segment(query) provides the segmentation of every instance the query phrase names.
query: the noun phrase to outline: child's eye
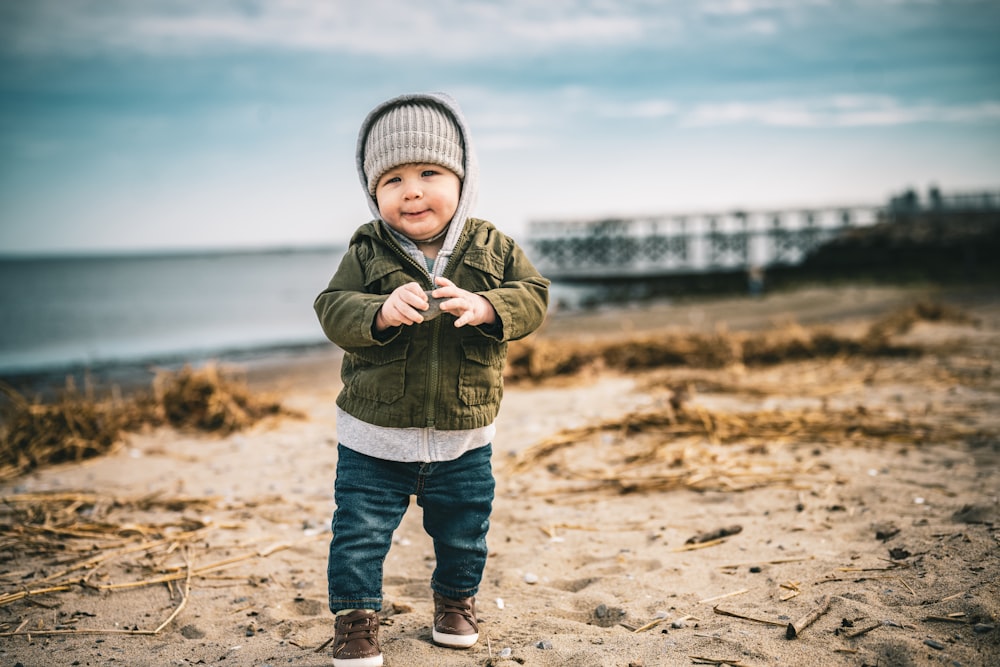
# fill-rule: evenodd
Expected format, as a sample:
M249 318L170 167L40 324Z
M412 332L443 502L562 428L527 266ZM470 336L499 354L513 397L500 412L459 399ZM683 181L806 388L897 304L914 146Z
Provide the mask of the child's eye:
M421 172L421 176L424 177L428 177L433 176L439 173L437 170L433 169L426 169Z
M397 176L393 176L395 177L388 178L383 181L383 185L393 183L400 182L401 178Z

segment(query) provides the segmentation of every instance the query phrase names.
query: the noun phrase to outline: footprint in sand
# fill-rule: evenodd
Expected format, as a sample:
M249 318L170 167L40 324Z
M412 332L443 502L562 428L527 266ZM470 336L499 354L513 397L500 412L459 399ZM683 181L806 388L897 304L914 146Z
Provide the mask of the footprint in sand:
M294 609L299 615L306 616L318 616L326 610L326 604L321 601L313 599L298 597L293 602Z

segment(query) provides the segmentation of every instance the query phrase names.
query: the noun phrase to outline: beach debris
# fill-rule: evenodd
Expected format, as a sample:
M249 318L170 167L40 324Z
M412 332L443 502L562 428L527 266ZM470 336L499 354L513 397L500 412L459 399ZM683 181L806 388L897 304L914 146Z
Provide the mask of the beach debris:
M725 609L720 606L712 607L715 614L727 616L773 626L784 627L786 626L786 622L782 621L778 621L757 617Z
M714 665L717 667L746 667L746 663L742 663L737 659L725 659L696 656L689 656L693 664L700 665Z
M732 525L706 532L697 534L687 539L684 544L699 544L720 539L741 533L744 528L740 525Z
M978 321L959 308L951 305L922 299L912 304L901 307L891 312L871 325L864 336L869 339L884 339L894 335L906 333L917 323L921 321L940 322L948 321L960 324L978 324Z
M661 612L652 620L632 630L633 633L638 633L646 631L667 621L668 617L665 612Z
M69 378L66 388L49 404L32 402L8 386L0 383L0 391L5 397L4 414L0 416L0 479L11 479L43 466L65 462L76 462L111 452L120 447L122 433L134 423L135 412L116 398L97 399L91 386L81 392Z
M860 625L854 622L849 621L845 624L842 620L842 627L837 629L836 634L848 638L854 638L860 636L884 625L882 621L869 621Z
M505 373L507 379L536 381L579 374L588 369L604 368L624 371L665 367L721 368L738 365L770 365L798 360L852 356L916 356L921 348L893 342L892 337L905 332L920 320L974 323L973 319L957 308L931 302L919 302L889 313L886 317L873 323L861 337L838 336L825 327L806 328L793 322L771 331L758 332L668 333L656 335L640 335L603 342L561 340L532 336L511 344Z
M705 599L699 600L698 604L702 604L740 595L747 593L750 589L742 589L719 595Z
M676 553L681 552L697 550L717 546L726 542L726 538L720 538L698 543L690 543L670 550Z
M922 619L926 622L941 622L961 624L966 625L970 623L964 612L955 612L946 616L928 615Z
M545 485L544 495L605 493L624 494L661 492L681 488L700 491L741 491L777 485L800 489L806 476L825 470L822 460L793 456L786 445L804 440L831 446L964 441L978 432L956 421L920 421L917 417L861 406L838 411L830 408L777 409L731 413L712 411L698 405L678 411L662 405L589 425L565 429L525 449L506 463L512 473L542 470L565 483ZM900 530L893 525L892 532L875 529L880 539L886 540ZM587 447L593 448L583 457L576 452ZM760 456L761 447L767 447L768 457ZM608 437L615 446L606 446Z
M884 542L899 534L900 528L893 523L889 522L887 523L875 524L873 527L875 531L875 538Z
M816 559L815 555L802 556L774 559L745 561L726 564L719 566L723 569L738 569L746 566L759 565L771 565L801 562Z
M200 368L185 366L177 372L159 372L153 381L156 410L161 412L165 421L176 428L195 428L201 430L226 434L246 428L268 415L291 414L284 410L279 402L252 394L245 381L238 378L233 373L224 371L217 364L209 363Z
M786 634L786 639L794 639L800 635L803 630L814 622L821 616L827 612L830 606L831 597L823 594L816 602L813 608L803 616L787 625Z
M591 619L592 623L600 627L611 627L618 624L625 618L626 614L625 610L617 607L610 607L602 603L593 610Z
M900 547L896 547L889 550L889 555L892 560L903 560L910 557L912 554L907 549Z
M30 553L36 558L49 559L15 581L0 577L0 608L23 601L47 609L50 605L42 600L84 588L104 595L137 588L162 587L176 604L173 612L158 626L147 630L132 622L111 627L77 627L76 622L88 614L74 614L72 624L60 623L52 629L39 622L21 626L9 632L0 632L1 637L40 635L97 634L157 635L172 622L186 605L192 588L202 581L218 578L220 571L291 548L293 544L281 542L232 554L227 548L223 557L213 560L204 558L212 552L210 537L217 531L240 526L233 524L214 524L181 514L187 509L214 508L217 498L166 497L159 493L130 498L72 492L38 492L0 497L4 531L0 541L0 548ZM124 524L114 523L112 515L118 512L140 513L155 510L177 516L160 523L142 523L132 520ZM187 626L180 629L184 637L197 638L197 630ZM143 573L138 579L127 576L132 573Z
M4 408L0 418L0 480L15 478L40 467L63 462L77 462L116 451L122 444L125 433L168 424L176 428L192 428L224 434L248 428L267 416L301 416L272 399L252 393L242 378L211 363L197 369L187 366L176 372L160 371L153 380L152 393L139 391L126 398L114 387L102 392L90 385L79 391L70 377L64 390L48 404L31 401L7 385L0 383L0 404Z
M503 610L505 607L505 602L503 598L502 598L497 597L495 601L496 605L498 609Z
M800 582L789 581L779 584L779 587L789 591L788 593L783 594L778 598L782 601L787 601L801 594Z

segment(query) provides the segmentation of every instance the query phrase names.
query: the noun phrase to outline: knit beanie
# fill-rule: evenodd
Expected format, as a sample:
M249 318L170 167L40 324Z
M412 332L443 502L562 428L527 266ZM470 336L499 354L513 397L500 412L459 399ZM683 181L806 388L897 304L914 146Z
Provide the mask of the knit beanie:
M414 163L436 164L448 168L461 179L465 178L464 153L460 131L454 119L443 108L431 103L413 102L391 107L374 121L364 143L364 159L363 166L369 193L374 197L378 181L387 171L403 164Z

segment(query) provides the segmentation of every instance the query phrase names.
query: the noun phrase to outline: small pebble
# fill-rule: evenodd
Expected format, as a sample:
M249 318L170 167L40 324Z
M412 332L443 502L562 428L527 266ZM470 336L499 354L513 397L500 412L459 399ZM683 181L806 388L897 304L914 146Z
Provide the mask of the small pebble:
M434 319L441 314L440 304L447 300L447 298L437 298L430 295L435 290L425 290L428 300L428 309L425 311L420 311L424 321L429 321Z
M684 621L680 620L676 620L671 623L671 627L675 629L681 629L685 627L686 627L686 625Z
M762 572L762 568L759 566L753 566L748 569L752 573L758 573Z
M945 648L943 644L931 639L925 639L923 643L928 646L935 649L939 650L943 650Z
M495 602L496 602L497 607L502 610L505 606L505 601L501 598L497 598Z
M553 644L548 640L543 640L536 643L536 647L543 650L549 650L553 649Z
M978 623L974 625L974 632L978 634L984 634L993 631L996 625L984 623Z
M512 649L508 647L504 647L499 653L499 657L504 658L509 658L512 654Z
M526 584L533 584L538 583L539 579L537 575L533 573L526 573L523 578Z

